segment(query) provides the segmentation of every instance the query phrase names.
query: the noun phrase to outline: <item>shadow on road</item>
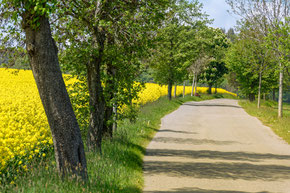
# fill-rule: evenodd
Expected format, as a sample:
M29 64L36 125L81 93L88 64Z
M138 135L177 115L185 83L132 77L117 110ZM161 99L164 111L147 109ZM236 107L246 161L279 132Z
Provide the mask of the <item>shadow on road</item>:
M191 106L196 106L211 107L223 107L238 108L243 108L237 105L230 105L216 104L211 104L197 103L185 103L182 105Z
M236 144L240 142L230 141L220 141L204 139L200 139L186 138L182 138L164 137L156 137L152 139L154 140L152 141L156 142L169 143L188 144L192 144L196 145L205 144L222 145L227 145Z
M146 154L146 156L156 156L160 157L169 156L181 157L195 159L204 159L208 158L209 159L230 160L237 161L249 161L254 162L265 161L266 159L273 160L289 160L290 163L290 156L288 155L263 154L252 153L244 152L227 152L215 151L203 150L199 151L187 150L181 150L159 149L147 149Z
M240 163L216 162L212 163L208 162L178 162L156 161L147 161L145 167L145 171L150 171L151 174L164 174L168 176L179 177L190 177L212 179L230 179L257 180L272 181L281 179L285 180L290 178L290 167L278 165L258 165L251 163ZM195 159L203 159L207 158L211 159L245 161L255 161L253 162L264 161L265 159L278 160L290 160L290 156L269 154L261 154L241 152L231 152L209 151L201 151L179 150L168 150L148 149L146 155L149 156L173 156L190 158Z
M199 163L184 163L176 162L156 161L152 162L148 161L146 164L145 171L150 171L150 174L165 174L166 176L177 177L192 177L202 179L230 179L235 180L239 179L246 180L252 180L275 181L281 179L285 180L290 178L290 167L275 165L258 165L247 163L225 163L227 162L207 163L203 162Z
M219 190L199 189L201 188L177 188L179 189L175 189L171 191L146 191L143 193L254 193L252 192L236 191ZM255 192L258 193L269 193L271 192L267 192L263 191L264 192Z
M191 132L183 131L179 131L167 129L162 129L164 130L158 130L158 132L169 132L176 133L189 134L199 134L196 132Z

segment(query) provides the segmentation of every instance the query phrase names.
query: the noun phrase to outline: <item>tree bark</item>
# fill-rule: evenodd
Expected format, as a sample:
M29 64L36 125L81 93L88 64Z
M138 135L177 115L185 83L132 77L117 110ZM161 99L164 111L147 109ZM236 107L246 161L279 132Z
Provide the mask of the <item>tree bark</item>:
M116 101L113 105L113 132L117 130L117 118L118 112L117 111L118 108L117 105Z
M110 138L111 139L113 135L113 107L107 106L105 108L104 120L103 127L103 136L106 137Z
M263 93L263 98L265 102L266 100L266 93Z
M217 84L215 84L215 94L217 94Z
M171 81L169 81L168 84L168 99L171 100L172 98L172 85L173 85Z
M106 37L104 31L100 31L96 26L94 33L94 40L93 44L98 45L98 55L92 55L87 64L87 80L89 93L90 97L89 101L90 107L90 119L88 132L87 137L87 146L89 151L98 151L102 153L101 147L103 135L103 130L105 105L105 101L102 84L101 79L101 68L103 56Z
M174 98L178 97L176 96L177 88L177 83L175 83L174 94Z
M212 94L212 85L210 83L209 86L208 94Z
M262 73L260 70L259 75L259 80L258 95L258 99L257 108L260 108L261 98L261 87L262 77Z
M90 106L90 120L87 138L87 143L88 149L89 151L93 150L97 150L101 152L101 145L103 133L103 124L105 105L105 100L103 94L103 89L101 84L100 69L101 62L101 58L94 58L94 60L89 62L88 61L87 70L88 85L90 98L89 102Z
M195 79L195 73L193 76L192 85L191 95L192 97L194 93Z
M114 106L110 105L114 97L116 91L115 90L114 79L116 72L115 68L114 67L111 63L109 63L106 70L107 72L108 79L105 84L105 92L107 97L108 97L106 102L104 119L103 130L103 135L107 137L112 138L113 134L113 107Z
M273 88L272 95L272 100L275 101L276 100L275 95L275 88Z
M197 78L197 74L196 75L195 80L195 84L194 97L197 93L197 80L198 82Z
M183 98L185 98L185 89L186 81L184 81L183 84Z
M250 92L249 97L250 102L256 101L255 100L255 94L251 93Z
M84 148L79 127L67 92L60 68L57 54L58 50L52 36L48 18L40 15L38 21L40 26L36 29L32 28L29 24L30 20L33 16L27 13L23 15L23 27L26 37L26 46L32 71L48 121L51 131L54 144L55 157L57 166L58 169L63 176L71 173L80 177L85 180L87 179L87 169Z
M279 96L278 101L278 117L281 118L283 117L283 71L281 63L278 65L280 66L279 81L279 94L278 98Z

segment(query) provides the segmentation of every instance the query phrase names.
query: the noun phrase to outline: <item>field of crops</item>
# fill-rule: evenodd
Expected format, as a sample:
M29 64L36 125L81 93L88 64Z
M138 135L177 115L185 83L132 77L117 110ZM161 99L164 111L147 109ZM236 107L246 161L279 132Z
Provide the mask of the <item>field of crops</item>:
M40 100L35 82L31 71L17 71L0 68L0 153L0 183L1 181L1 177L10 178L14 176L17 172L26 171L27 169L27 164L34 158L41 158L46 156L45 152L52 147L53 142L45 114ZM137 102L139 104L143 104L157 100L158 98L167 94L167 86L160 86L156 84L148 83L143 91L139 94L140 98ZM177 91L177 95L182 94L183 86L178 86ZM207 89L198 87L198 93L205 93ZM191 93L191 87L186 87L186 94ZM218 89L218 93L230 93L222 89Z
M162 96L168 95L167 94L168 91L167 86L161 86L157 84L151 83L146 83L146 88L139 94L139 98L137 102L135 103L140 104L146 104L147 102L151 102L155 101ZM235 96L237 95L224 89L218 88L217 89L217 93L224 94L231 94ZM197 87L197 92L201 94L203 94L207 93L208 87ZM182 94L183 92L183 86L177 86L177 88L176 92L177 96ZM191 93L192 87L190 86L186 86L185 89L185 93L186 95ZM174 86L172 90L172 96L174 91ZM214 89L212 89L213 94L214 93Z

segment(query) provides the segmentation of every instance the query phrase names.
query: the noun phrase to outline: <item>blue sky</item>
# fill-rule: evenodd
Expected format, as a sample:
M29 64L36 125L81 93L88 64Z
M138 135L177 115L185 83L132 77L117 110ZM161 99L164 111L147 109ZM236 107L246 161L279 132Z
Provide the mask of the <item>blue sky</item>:
M230 6L224 1L226 0L199 0L199 2L203 4L203 11L207 13L208 14L210 19L214 19L214 21L212 25L210 26L215 27L224 28L228 30L230 27L234 27L236 24L237 16L233 15L228 13L227 10L231 10Z

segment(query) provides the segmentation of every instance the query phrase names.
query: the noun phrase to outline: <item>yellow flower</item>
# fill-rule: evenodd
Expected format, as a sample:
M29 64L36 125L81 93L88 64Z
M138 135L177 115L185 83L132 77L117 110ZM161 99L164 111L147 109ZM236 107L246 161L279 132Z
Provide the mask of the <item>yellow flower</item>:
M53 144L53 141L47 120L33 76L32 71L26 70L16 70L0 68L0 153L0 170L2 171L6 169L7 163L11 161L17 164L21 165L22 161L17 162L16 157L20 157L24 161L23 157L27 157L30 160L37 156L42 157L46 157L45 153L41 154L39 149L46 147L51 148ZM146 103L155 101L162 96L167 95L167 87L151 83L146 83L144 89L138 93L140 99L132 101L138 105L142 105ZM198 87L197 89L198 93L206 93L208 88L204 87ZM178 85L177 90L178 95L182 94L183 87ZM218 93L225 93L234 94L222 89L217 89ZM79 81L75 79L66 80L66 84ZM190 94L191 91L191 87L186 87L186 94ZM119 110L122 111L127 107L120 107ZM135 86L139 85L136 81Z

